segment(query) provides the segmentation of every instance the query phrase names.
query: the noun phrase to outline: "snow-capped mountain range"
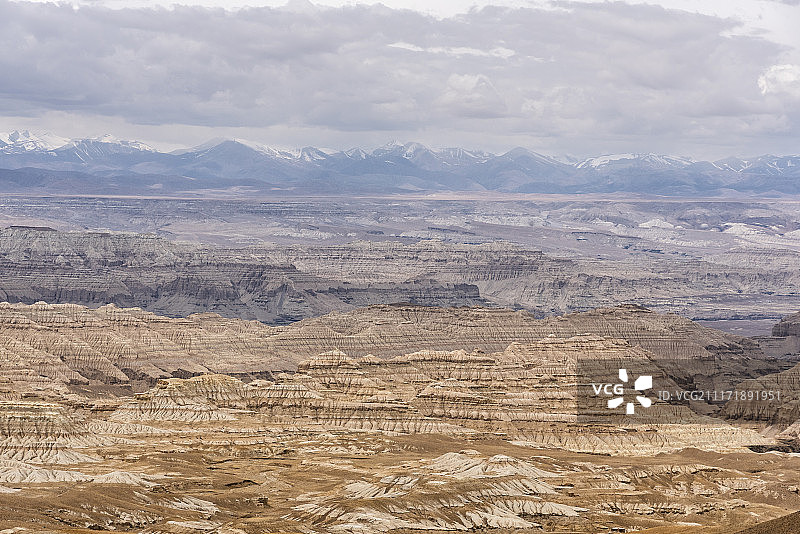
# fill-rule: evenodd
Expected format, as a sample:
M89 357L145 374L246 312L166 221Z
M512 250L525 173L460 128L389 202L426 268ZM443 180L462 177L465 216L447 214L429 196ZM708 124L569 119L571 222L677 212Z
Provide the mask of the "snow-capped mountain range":
M57 136L50 134L35 135L26 130L22 131L15 131L8 133L0 133L0 149L5 153L19 153L39 151L47 151L62 147L70 142L70 139Z
M288 151L237 139L218 139L190 149L164 153L137 141L121 140L110 136L82 139L68 139L49 134L36 135L26 130L0 134L0 191L11 193L122 194L203 194L235 191L256 194L321 194L400 193L434 191L493 191L513 193L632 193L679 196L735 194L800 195L800 156L761 156L750 158L730 158L712 162L659 154L607 154L572 163L518 147L502 154L456 148L432 149L421 144L392 142L370 151L358 148L342 151L308 147Z

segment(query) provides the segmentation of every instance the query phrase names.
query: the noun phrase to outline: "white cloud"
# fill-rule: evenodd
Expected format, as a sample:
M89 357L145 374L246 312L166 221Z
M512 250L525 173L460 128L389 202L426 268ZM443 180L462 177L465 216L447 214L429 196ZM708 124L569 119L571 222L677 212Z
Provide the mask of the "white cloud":
M448 77L445 89L435 101L434 110L446 116L460 116L472 118L495 118L504 115L507 109L505 101L488 77L482 74L453 74Z
M502 47L496 47L489 50L484 50L468 47L440 47L442 46L424 48L409 43L401 42L388 44L387 46L415 52L424 52L434 54L440 54L458 57L459 56L464 56L493 57L507 59L515 55L515 51Z
M763 74L758 78L758 85L763 95L773 93L779 94L783 93L791 95L796 97L800 97L800 65L786 64L772 66Z
M795 151L800 134L800 100L779 95L797 94L796 61L786 61L786 48L756 35L732 34L738 21L645 5L570 2L567 9L509 9L490 7L447 18L430 17L417 12L365 5L325 9L296 5L289 9L258 8L227 11L196 8L106 10L85 4L77 12L68 6L0 1L0 72L6 73L0 86L0 129L29 128L69 135L97 135L104 124L119 137L136 136L160 146L195 142L200 136L233 135L271 144L313 144L343 148L355 145L376 146L391 138L500 150L518 144L549 152L591 153L657 150L695 155Z

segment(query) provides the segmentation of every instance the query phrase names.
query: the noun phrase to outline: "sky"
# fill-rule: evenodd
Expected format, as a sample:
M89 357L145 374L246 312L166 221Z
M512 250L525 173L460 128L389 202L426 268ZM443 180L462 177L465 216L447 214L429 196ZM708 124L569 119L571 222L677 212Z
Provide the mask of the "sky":
M0 132L21 129L70 137L114 136L142 141L163 150L193 146L215 138L239 138L278 147L373 148L391 141L417 141L433 147L460 146L499 153L519 145L546 154L579 157L621 152L652 152L706 159L800 152L800 0L590 1L502 0L475 2L403 0L360 3L334 0L252 1L199 0L178 5L137 0L79 0L57 3L0 0Z

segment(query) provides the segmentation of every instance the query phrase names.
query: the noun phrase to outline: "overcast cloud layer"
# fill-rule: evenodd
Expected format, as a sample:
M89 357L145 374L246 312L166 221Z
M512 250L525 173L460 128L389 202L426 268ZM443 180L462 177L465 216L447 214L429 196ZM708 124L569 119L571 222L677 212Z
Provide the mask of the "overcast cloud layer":
M643 5L611 4L564 4L556 9L517 9L490 7L446 19L378 6L331 8L260 8L229 11L196 7L109 10L100 7L0 2L0 129L26 127L71 136L113 134L172 146L196 143L217 135L242 137L280 146L374 147L391 139L416 140L435 146L459 145L497 151L519 145L543 152L582 155L624 151L650 151L703 157L800 152L800 58L794 49L758 36L737 35L737 21Z

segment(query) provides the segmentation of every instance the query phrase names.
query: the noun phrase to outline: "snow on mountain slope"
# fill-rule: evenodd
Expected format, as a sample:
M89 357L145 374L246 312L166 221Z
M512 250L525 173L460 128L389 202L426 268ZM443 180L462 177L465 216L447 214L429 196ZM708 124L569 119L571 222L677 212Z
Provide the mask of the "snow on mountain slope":
M623 153L621 154L612 154L604 155L587 159L577 164L576 168L580 169L591 168L599 168L617 164L634 165L640 165L655 168L663 168L684 167L694 163L693 159L666 155L660 155L651 153L647 154Z
M538 166L542 165L559 167L565 165L552 157L531 151L521 147L517 147L500 156L500 157L520 163L524 163L528 165Z
M748 158L739 158L733 157L713 162L714 166L719 169L731 171L739 173L775 175L790 174L796 174L800 173L800 155L789 155L783 156L763 155L758 157Z
M480 151L469 150L457 147L453 147L451 148L445 148L437 151L437 153L442 160L448 164L453 165L460 165L467 164L482 163L494 156L493 154Z
M157 154L154 149L143 143L136 141L119 140L111 136L107 135L102 137L74 140L52 152L53 154L66 162L72 162L90 165L95 163L102 162L106 165L114 166L114 158L142 154Z
M353 148L342 152L345 156L351 159L358 160L364 160L368 156L366 152L359 148Z
M7 153L41 152L54 150L68 144L70 140L48 133L44 133L36 135L27 130L20 131L15 130L9 133L0 133L0 151Z

